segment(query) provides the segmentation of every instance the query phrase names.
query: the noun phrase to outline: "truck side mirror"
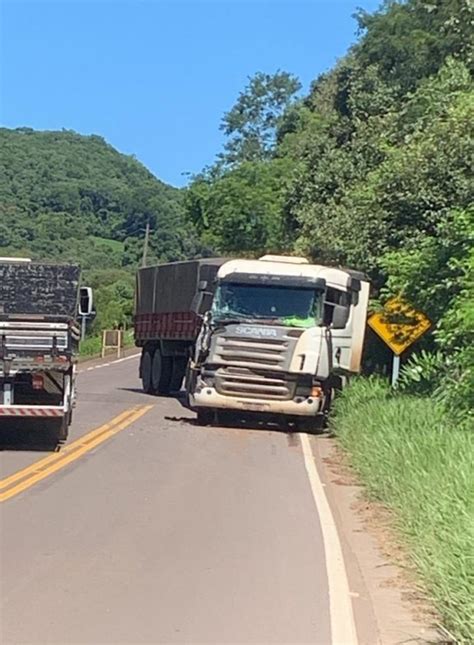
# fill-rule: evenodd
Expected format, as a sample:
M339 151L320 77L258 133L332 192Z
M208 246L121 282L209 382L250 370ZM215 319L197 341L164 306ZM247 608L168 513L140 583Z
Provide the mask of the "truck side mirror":
M80 287L79 306L79 316L90 316L93 311L93 295L92 288L88 287Z
M198 284L198 290L201 291L206 291L208 287L208 281L204 280L200 280Z
M349 308L345 305L339 305L335 304L334 307L332 319L332 329L345 329L349 315Z

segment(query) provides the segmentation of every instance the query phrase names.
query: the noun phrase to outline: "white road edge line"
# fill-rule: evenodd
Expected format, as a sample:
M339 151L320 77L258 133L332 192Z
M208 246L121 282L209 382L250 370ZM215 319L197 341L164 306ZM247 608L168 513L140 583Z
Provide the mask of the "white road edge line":
M322 532L329 592L329 605L331 629L331 641L333 645L357 645L358 641L350 591L341 545L335 522L325 492L316 467L310 443L307 435L299 433L305 465L318 514Z
M95 370L101 368L106 367L126 361L140 357L140 353L137 353L132 355L118 359L115 360L108 363L102 364L96 366L92 366L84 369L78 370L77 374L80 374L89 371Z

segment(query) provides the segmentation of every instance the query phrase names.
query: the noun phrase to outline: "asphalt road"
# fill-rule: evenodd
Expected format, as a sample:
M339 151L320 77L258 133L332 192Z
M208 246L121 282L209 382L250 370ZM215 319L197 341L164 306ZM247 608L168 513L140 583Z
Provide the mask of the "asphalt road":
M25 429L2 426L0 459L1 585L0 643L315 643L339 645L355 642L348 589L329 511L316 470L312 466L308 438L267 428L200 428L193 424L193 416L177 400L147 396L140 392L135 359L83 370L79 377L79 401L68 444L55 454L38 426Z

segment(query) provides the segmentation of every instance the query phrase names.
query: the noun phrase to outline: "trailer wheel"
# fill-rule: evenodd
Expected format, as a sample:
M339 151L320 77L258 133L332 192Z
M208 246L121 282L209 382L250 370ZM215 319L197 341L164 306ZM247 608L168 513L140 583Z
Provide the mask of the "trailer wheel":
M180 392L186 372L187 361L186 357L178 356L174 356L172 363L172 374L170 384L170 392Z
M171 384L172 374L172 358L169 356L163 356L159 348L157 348L153 357L151 375L152 388L155 393L165 395L169 393Z
M142 356L141 370L142 388L145 393L150 394L153 392L152 381L152 355L149 350L144 350Z

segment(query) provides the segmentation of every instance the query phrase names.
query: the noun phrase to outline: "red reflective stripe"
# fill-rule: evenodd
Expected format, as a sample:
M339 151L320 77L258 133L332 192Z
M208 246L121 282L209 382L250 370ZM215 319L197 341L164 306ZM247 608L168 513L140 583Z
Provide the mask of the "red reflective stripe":
M46 409L38 407L24 407L20 408L2 407L0 405L0 416L7 416L9 417L14 416L27 417L25 416L38 417L59 417L64 416L64 411L61 409Z

